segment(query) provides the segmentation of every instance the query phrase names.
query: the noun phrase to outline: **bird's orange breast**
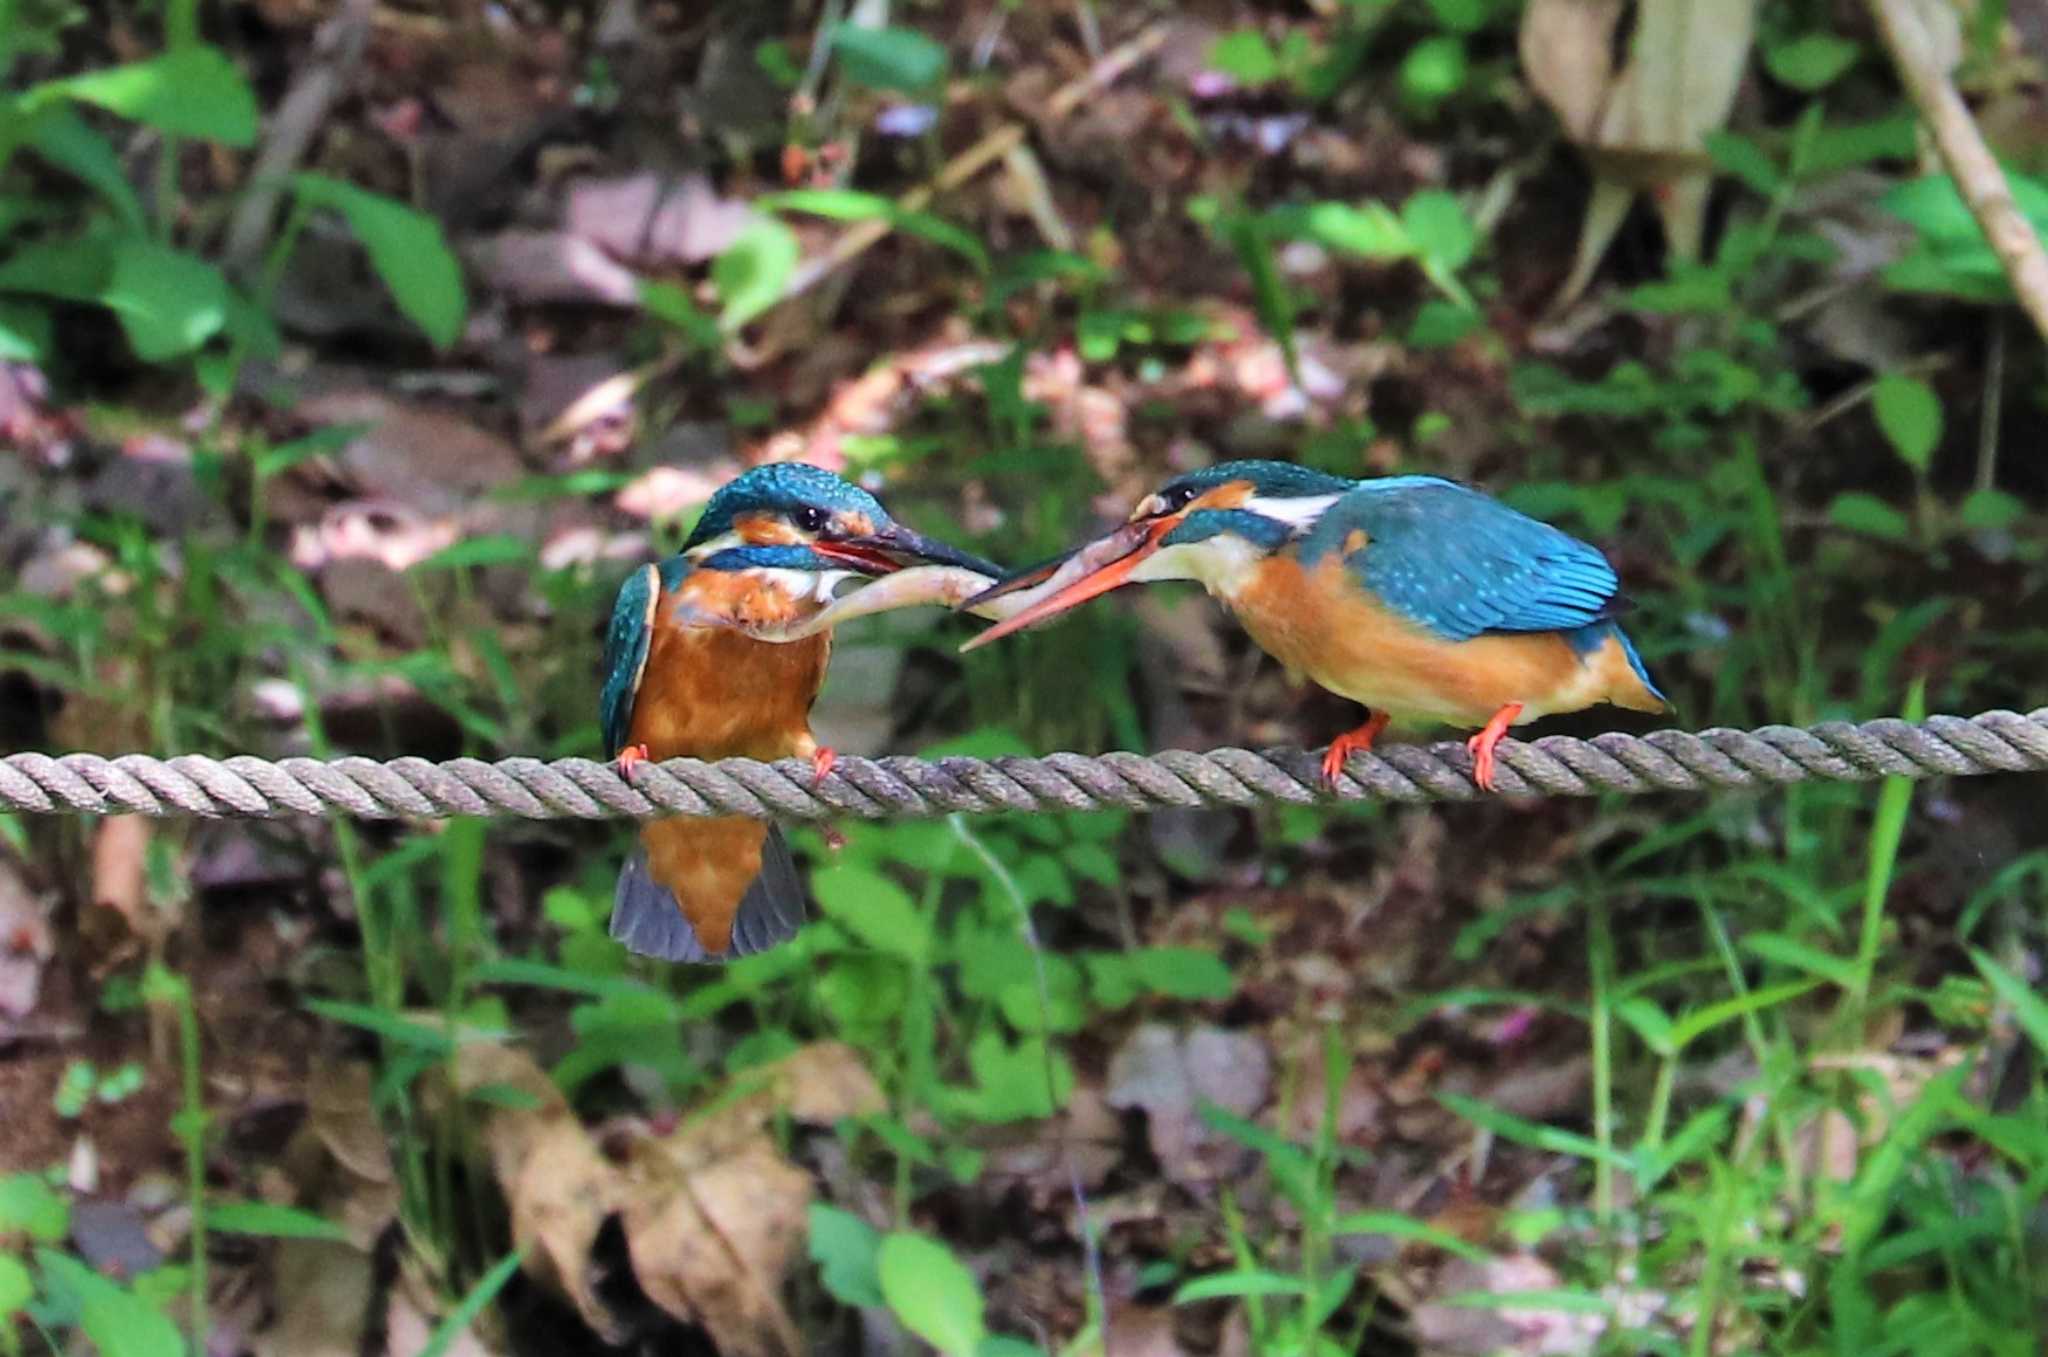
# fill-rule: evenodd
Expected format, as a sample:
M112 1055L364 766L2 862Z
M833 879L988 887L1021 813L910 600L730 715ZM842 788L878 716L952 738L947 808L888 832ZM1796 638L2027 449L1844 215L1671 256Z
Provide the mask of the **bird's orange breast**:
M1477 727L1508 703L1524 704L1524 721L1609 700L1610 668L1601 651L1590 664L1558 633L1490 634L1463 641L1447 640L1388 608L1369 594L1335 553L1306 570L1291 553L1262 562L1236 594L1225 600L1255 642L1286 666L1334 692L1395 716Z
M628 744L645 744L652 759L745 757L769 760L810 753L809 712L824 679L831 647L827 633L787 643L762 642L730 627L674 625L674 601L665 595L657 606L648 658L634 703Z

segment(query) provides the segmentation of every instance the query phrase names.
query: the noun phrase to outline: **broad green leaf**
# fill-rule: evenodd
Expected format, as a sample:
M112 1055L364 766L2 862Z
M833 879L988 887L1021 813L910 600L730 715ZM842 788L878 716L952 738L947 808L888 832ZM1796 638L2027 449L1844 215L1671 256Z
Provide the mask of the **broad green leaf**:
M446 348L460 335L468 307L461 268L437 221L401 202L324 175L301 172L293 182L302 201L338 211L367 251L371 264L403 312L439 347Z
M258 126L258 108L254 93L238 68L217 49L202 44L173 50L151 59L74 76L43 88L55 93L89 103L172 134L213 140L240 147L254 144Z
M800 188L764 195L754 200L754 207L764 211L793 211L840 221L854 221L891 218L897 207L892 199L879 194L844 188Z
M114 148L69 107L57 106L47 109L35 119L28 143L42 159L80 179L104 197L131 232L141 233L146 227L146 215Z
M687 292L674 284L660 281L642 280L637 287L642 308L650 315L673 327L688 341L703 349L716 349L722 340L717 322L700 308Z
M1775 194L1784 180L1778 165L1752 138L1718 129L1706 136L1706 150L1718 168L1736 177L1757 193L1767 196Z
M1654 1053L1660 1056L1668 1056L1674 1053L1673 1025L1670 1019L1656 1003L1644 996L1636 995L1621 1000L1614 1005L1614 1015L1628 1025Z
M1208 66L1231 77L1242 86L1257 86L1266 84L1278 78L1281 69L1279 57L1263 34L1255 29L1246 28L1237 30L1218 38L1210 48Z
M1838 495L1830 506L1829 516L1832 523L1839 527L1892 541L1905 541L1910 533L1910 524L1905 515L1875 496L1866 492L1850 491Z
M1977 531L1995 531L2013 526L2027 512L2024 502L2009 493L1993 489L1982 489L1971 492L1960 507L1960 520L1965 527Z
M843 72L852 80L872 88L914 94L929 93L944 79L948 62L946 48L927 36L914 30L892 27L874 28L842 22L831 30L830 40Z
M99 299L116 313L137 357L147 362L161 362L191 352L220 332L226 321L229 291L225 278L213 264L143 237L122 239L114 248L112 272Z
M1380 1235L1423 1243L1475 1262L1482 1262L1491 1257L1486 1251L1447 1231L1395 1211L1362 1211L1341 1216L1332 1226L1331 1233L1338 1235Z
M1383 204L1372 202L1356 207L1340 202L1326 201L1313 204L1304 213L1303 219L1310 235L1322 244L1377 260L1393 260L1413 256L1418 247L1401 221Z
M723 304L718 325L727 334L738 330L779 302L801 255L800 243L788 226L772 218L762 218L752 223L713 261L712 278Z
M828 1292L845 1304L857 1307L877 1307L885 1304L878 1269L881 1236L871 1225L852 1213L821 1203L813 1203L809 1209L809 1250Z
M529 563L535 558L534 546L530 540L505 534L495 534L471 538L454 543L409 567L413 572L424 573L478 567Z
M232 1201L210 1204L206 1207L206 1221L210 1229L227 1233L276 1238L348 1241L348 1232L338 1223L301 1209L260 1201Z
M931 941L929 923L903 888L876 871L848 864L821 868L812 874L812 892L821 910L855 937L872 948L921 963L929 954Z
M1491 0L1429 0L1428 7L1439 25L1455 32L1467 34L1476 32L1484 26L1494 10Z
M986 1334L982 1295L974 1277L946 1246L925 1236L908 1232L893 1232L880 1242L877 1271L881 1292L898 1319L909 1329L948 1357L973 1357Z
M26 1266L12 1254L0 1253L0 1322L11 1323L13 1317L29 1304L35 1293L33 1280Z
M1175 1291L1171 1302L1176 1305L1221 1298L1308 1295L1312 1287L1302 1277L1261 1270L1247 1269L1196 1278L1184 1284Z
M53 344L53 331L50 314L44 307L31 303L0 299L0 361L39 363L45 362Z
M52 1249L37 1249L36 1260L49 1284L66 1292L77 1302L80 1330L103 1357L184 1357L184 1342L169 1317L127 1289L111 1281L77 1259Z
M1928 384L1915 377L1889 371L1878 378L1873 391L1873 409L1879 427L1900 457L1918 471L1925 471L1942 436L1943 412L1939 398Z
M1044 955L1045 991L1043 1003L1037 976L1038 962L1027 953L1021 959L1021 965L998 990L996 998L1005 1019L1019 1032L1034 1033L1046 1031L1069 1033L1080 1030L1086 1018L1081 971L1071 960L1055 954Z
M1401 220L1407 236L1430 261L1447 270L1456 270L1471 260L1478 241L1477 231L1458 199L1451 193L1436 188L1416 192L1402 205Z
M1409 103L1428 107L1439 103L1463 90L1469 76L1469 63L1464 41L1456 35L1445 34L1426 38L1416 44L1402 61L1398 77L1402 95Z
M20 1234L37 1243L55 1243L69 1232L70 1210L68 1200L37 1175L24 1172L0 1178L0 1234Z
M1141 948L1128 956L1132 972L1142 985L1156 992L1186 1000L1218 1000L1227 998L1235 991L1236 983L1227 965L1213 953L1193 948L1169 947Z
M1775 79L1800 91L1811 93L1831 84L1853 65L1861 53L1861 47L1853 41L1825 31L1814 31L1787 42L1766 48L1765 65Z

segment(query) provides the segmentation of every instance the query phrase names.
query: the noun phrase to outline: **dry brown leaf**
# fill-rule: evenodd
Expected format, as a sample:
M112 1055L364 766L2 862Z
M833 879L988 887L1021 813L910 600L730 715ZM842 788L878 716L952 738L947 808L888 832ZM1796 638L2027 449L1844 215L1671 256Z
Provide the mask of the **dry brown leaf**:
M1146 1113L1149 1142L1165 1176L1178 1183L1203 1183L1225 1175L1249 1152L1235 1141L1210 1130L1198 1117L1197 1106L1206 1100L1239 1117L1250 1116L1265 1104L1271 1085L1271 1060L1264 1043L1254 1036L1206 1026L1182 1035L1163 1024L1151 1023L1136 1029L1110 1060L1106 1101L1114 1108L1140 1108Z
M5 1035L7 1022L28 1017L35 1010L40 996L43 970L55 951L45 906L32 894L12 859L0 857L0 1035Z
M139 816L112 816L102 819L94 836L92 858L93 904L118 912L136 937L145 938L156 936L157 924L148 911L146 893L146 853L153 832L149 819Z
M696 1133L686 1128L664 1142L647 1142L648 1154L636 1157L644 1174L623 1205L622 1223L636 1278L649 1298L679 1320L704 1326L725 1357L775 1357L802 1352L801 1340L780 1299L782 1278L804 1241L811 1190L810 1175L784 1162L771 1138L762 1134L703 1168L678 1173L677 1162L693 1156L687 1141Z
M373 1293L373 1272L369 1254L350 1245L325 1240L279 1240L273 1257L275 1321L251 1340L253 1357L358 1357L360 1341Z
M1522 61L1529 83L1557 114L1568 135L1587 153L1596 180L1572 272L1554 304L1562 307L1582 291L1638 191L1649 190L1675 258L1698 258L1710 175L1705 138L1725 125L1745 71L1753 33L1755 0L1644 0L1633 8L1614 0L1532 0L1525 9L1519 38ZM1618 28L1630 9L1636 15L1628 62L1617 70L1611 57Z

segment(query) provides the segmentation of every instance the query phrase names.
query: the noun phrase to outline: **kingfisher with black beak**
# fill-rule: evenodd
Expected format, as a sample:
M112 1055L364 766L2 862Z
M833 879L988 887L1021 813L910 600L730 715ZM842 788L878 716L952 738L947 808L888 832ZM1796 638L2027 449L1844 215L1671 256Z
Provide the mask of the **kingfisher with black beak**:
M1664 712L1669 706L1615 618L1624 608L1615 572L1599 550L1468 487L1435 477L1414 475L1352 480L1285 463L1246 459L1175 477L1138 504L1125 524L1064 557L1018 573L962 606L973 608L1022 589L1039 596L962 647L976 648L1130 582L1197 580L1288 670L1367 707L1365 722L1331 742L1321 769L1333 783L1353 753L1366 752L1392 717L1470 728L1475 782L1493 791L1496 747L1510 727L1605 702L1643 712Z
M821 781L835 758L810 732L809 714L827 670L832 634L801 627L831 604L836 586L849 579L879 577L916 564L958 567L995 580L1002 568L897 524L873 496L822 469L802 463L774 463L747 471L716 492L678 555L635 571L618 593L604 646L601 721L606 752L627 776L643 760L809 758ZM769 949L793 937L804 919L804 892L780 829L749 817L649 821L617 882L610 934L636 953L672 961L721 961Z

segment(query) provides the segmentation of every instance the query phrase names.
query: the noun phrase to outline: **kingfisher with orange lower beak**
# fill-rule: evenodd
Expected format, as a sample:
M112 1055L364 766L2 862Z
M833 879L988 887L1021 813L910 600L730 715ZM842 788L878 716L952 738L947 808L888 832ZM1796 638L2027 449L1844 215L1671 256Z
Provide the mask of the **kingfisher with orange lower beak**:
M1468 741L1478 786L1494 790L1495 748L1510 727L1605 702L1648 713L1669 708L1615 617L1624 607L1614 570L1597 549L1474 490L1433 476L1401 476L1352 481L1283 462L1232 461L1177 477L1138 504L1124 525L1061 559L1021 572L963 605L971 608L1023 588L1043 595L966 644L970 650L1133 581L1194 580L1227 607L1257 643L1290 671L1367 707L1367 720L1329 745L1321 770L1334 783L1352 753L1366 752L1393 716L1479 729Z
M775 463L747 471L714 494L679 555L635 571L618 593L604 646L601 720L606 752L627 776L641 761L677 758L809 758L822 781L835 757L809 729L809 714L827 671L830 629L802 633L797 640L767 639L823 612L843 580L887 575L912 564L952 565L995 580L1001 568L898 525L874 497L822 469L802 463ZM676 962L722 961L772 948L793 936L804 920L804 892L781 830L765 822L738 816L650 821L618 879L610 935L636 953Z

